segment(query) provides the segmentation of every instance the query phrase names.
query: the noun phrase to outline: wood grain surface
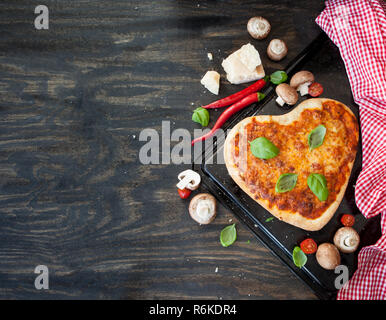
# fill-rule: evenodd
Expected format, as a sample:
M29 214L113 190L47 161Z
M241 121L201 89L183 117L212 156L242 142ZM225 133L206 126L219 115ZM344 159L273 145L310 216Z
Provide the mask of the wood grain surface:
M314 20L323 7L322 1L136 1L43 1L50 11L49 30L35 30L34 25L34 9L40 2L23 0L15 1L3 0L0 7L0 299L282 299L316 299L315 295L257 240L228 210L220 206L216 220L208 226L199 226L187 214L188 202L180 199L176 190L177 174L190 165L142 165L138 158L139 149L145 144L137 139L143 128L153 128L160 132L162 120L170 120L173 129L186 128L191 132L200 126L191 121L191 110L216 98L200 85L200 79L207 70L214 69L222 74L220 97L242 89L226 83L221 65L222 59L245 43L252 42L259 50L267 73L284 68L320 31ZM253 15L263 15L272 22L272 30L267 40L253 40L246 31L246 22ZM283 38L289 46L289 56L279 63L270 62L264 52L268 42L274 38ZM238 238L233 246L224 249L219 242L220 230L231 222L237 224ZM50 272L50 290L36 290L34 268L38 265L46 265ZM210 127L221 111L212 111ZM214 61L208 61L207 52L213 53Z

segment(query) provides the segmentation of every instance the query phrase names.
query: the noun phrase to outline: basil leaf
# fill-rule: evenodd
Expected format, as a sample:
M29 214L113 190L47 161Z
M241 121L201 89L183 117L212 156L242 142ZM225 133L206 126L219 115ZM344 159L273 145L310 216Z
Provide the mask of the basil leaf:
M273 158L279 154L279 149L269 140L264 137L259 137L250 142L251 151L254 156L261 159L269 159Z
M220 237L220 241L222 245L222 246L227 247L231 245L236 241L237 235L235 224L232 224L232 225L225 227L221 232Z
M314 173L309 175L307 179L307 183L312 192L315 194L320 201L324 201L327 200L329 192L328 191L326 178L321 174Z
M308 143L311 150L312 150L322 145L323 143L326 132L326 128L324 125L320 125L318 126L312 130L308 136Z
M275 191L278 193L282 193L287 192L291 190L296 186L297 180L298 175L294 173L287 173L280 175L279 179L278 179L275 187Z
M206 126L209 124L209 111L204 108L200 107L195 109L193 114L192 116L192 120L195 122L199 123L203 126L205 127Z
M307 261L307 257L304 252L303 252L299 246L295 246L295 247L293 250L292 256L294 264L298 267L301 268L305 265Z
M274 218L275 217L270 217L266 219L265 222L269 222L273 220Z
M272 83L277 85L286 81L287 81L288 77L288 75L283 71L277 71L273 73L272 73L270 77L270 79Z

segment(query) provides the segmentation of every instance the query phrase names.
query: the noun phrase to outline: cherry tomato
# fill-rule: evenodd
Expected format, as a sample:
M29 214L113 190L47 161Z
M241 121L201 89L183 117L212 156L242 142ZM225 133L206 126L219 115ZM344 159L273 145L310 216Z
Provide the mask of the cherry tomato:
M311 238L307 238L300 243L300 247L302 251L306 254L312 254L316 252L317 250L317 246L316 242L312 239Z
M309 87L308 91L309 95L313 97L317 97L321 95L323 92L323 88L321 84L316 82L313 82Z
M349 214L344 214L341 218L341 222L344 226L348 227L352 227L354 225L355 221L355 217L353 215Z
M192 191L186 188L183 189L178 189L178 192L180 196L182 199L186 199L190 196L191 192Z

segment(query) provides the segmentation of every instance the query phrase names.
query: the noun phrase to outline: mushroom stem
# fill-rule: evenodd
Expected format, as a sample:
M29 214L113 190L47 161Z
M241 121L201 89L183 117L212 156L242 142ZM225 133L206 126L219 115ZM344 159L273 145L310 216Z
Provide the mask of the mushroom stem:
M280 41L274 41L273 43L272 41L272 45L271 48L272 52L278 55L282 53L284 50L284 46L282 42Z
M209 213L212 212L214 210L214 206L212 201L208 200L202 200L198 202L196 210L197 214L201 219L205 220L209 220L212 215Z
M192 190L192 191L197 189L198 188L201 181L201 179L200 175L196 172L190 169L189 169L182 172L178 175L178 179L181 180L176 184L177 188L182 190L182 189L186 188Z
M309 86L311 85L311 82L306 82L298 86L297 90L299 91L301 96L307 95L308 93Z
M355 244L355 242L353 238L349 236L346 236L343 241L343 244L347 247L353 247Z
M277 103L281 106L282 106L286 103L285 102L279 95L276 100Z

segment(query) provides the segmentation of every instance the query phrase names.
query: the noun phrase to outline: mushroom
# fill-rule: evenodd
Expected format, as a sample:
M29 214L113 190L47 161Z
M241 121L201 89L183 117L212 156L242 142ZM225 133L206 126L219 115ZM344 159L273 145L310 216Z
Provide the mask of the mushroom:
M260 16L256 16L258 17L254 17L250 18L247 24L247 29L250 35L255 39L259 39L259 40L263 39L267 37L271 29L271 26L268 20Z
M359 234L352 228L350 227L343 227L339 229L338 229L334 237L334 243L335 245L341 252L346 253L350 253L354 252L358 248L360 240Z
M211 223L214 219L216 215L216 201L214 197L210 194L206 193L201 193L192 198L189 205L189 213L192 219L201 224L207 224Z
M293 76L290 81L290 86L294 88L298 91L300 91L300 95L303 96L307 94L308 94L308 88L314 81L314 76L311 72L303 70L304 71L300 71L293 75Z
M286 103L289 105L293 105L297 103L298 97L297 91L289 85L285 83L280 83L276 88L276 92L278 96L276 100L277 103L281 106L282 106Z
M335 269L339 264L340 266L340 260L341 262L339 251L336 246L330 243L324 243L320 245L319 246L316 253L316 257L317 261L321 267L328 270L332 270Z
M178 175L179 183L176 185L178 189L182 189L181 190L186 188L192 190L196 190L198 187L201 181L201 179L200 175L196 172L192 170L189 169L182 172Z
M274 61L279 61L284 58L287 54L288 50L286 45L285 42L279 39L272 39L267 48L267 54L270 59Z

